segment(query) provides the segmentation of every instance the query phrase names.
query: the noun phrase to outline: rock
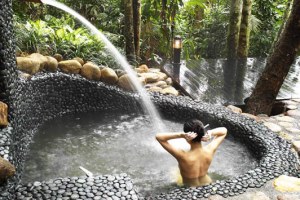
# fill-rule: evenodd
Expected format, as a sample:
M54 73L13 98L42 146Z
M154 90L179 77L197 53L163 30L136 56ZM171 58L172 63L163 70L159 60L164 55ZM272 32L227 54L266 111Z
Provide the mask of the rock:
M73 60L77 60L83 67L84 63L85 63L83 59L78 57L74 57L76 58L73 58Z
M158 77L158 81L163 81L167 79L168 77L165 73L161 72L157 72Z
M255 120L257 120L259 119L255 116L251 114L247 113L241 113L241 115L242 115Z
M42 54L36 53L34 53L28 56L28 57L36 60L40 63L40 67L39 70L43 70L48 61L48 59L44 56Z
M293 122L295 119L291 117L287 116L280 116L275 118L279 121L286 122Z
M90 62L85 64L84 64L80 71L80 74L84 77L90 80L92 80L99 81L101 77L101 72L100 68L96 65Z
M148 88L154 87L158 87L163 88L169 87L165 81L159 81L154 83L150 83L146 85L144 86Z
M165 80L168 85L172 85L173 83L172 79L170 77Z
M293 147L299 155L300 151L300 141L293 141L292 143Z
M287 105L286 108L290 110L294 110L298 108L297 107L296 105Z
M63 61L63 56L60 54L56 54L53 56L58 62Z
M150 92L162 92L163 89L160 87L154 86L152 87L151 87L147 90Z
M233 112L236 113L242 113L242 109L232 105L229 105L225 108L227 108Z
M293 124L288 122L279 122L278 124L283 127L288 128L293 126Z
M150 83L157 82L159 78L158 74L149 72L150 73L141 73L139 74L140 76L145 78L146 83Z
M116 72L116 73L119 78L123 75L127 73L123 70L119 69L118 69L114 71Z
M291 100L298 103L300 103L300 99L299 98L297 99L298 98Z
M64 61L61 61L58 63L58 67L64 72L66 73L77 74L79 73L82 67L80 63L78 61L74 60L68 60Z
M30 79L31 77L31 75L27 73L20 72L18 75L19 78L24 79Z
M108 67L105 67L105 68L101 70L101 81L102 81L109 84L116 84L118 81L118 77L114 70Z
M30 74L34 74L39 71L40 67L40 63L36 60L31 58L25 57L17 57L17 68L22 71L26 72Z
M276 133L278 134L278 135L285 139L290 141L291 140L294 138L293 136L287 133L283 132Z
M129 77L128 74L125 74L121 76L118 81L118 86L126 90L133 91L134 91L134 87L131 82Z
M143 64L144 65L141 65L137 68L135 69L137 73L145 73L149 71L149 67L148 69L147 65Z
M300 199L300 195L292 194L281 194L277 196L277 200L295 200Z
M300 192L300 178L293 177L284 175L282 175L280 176L274 180L273 185L275 189L281 192Z
M287 131L291 133L299 134L300 132L300 130L296 128L290 127L292 128L286 128Z
M276 133L280 132L282 129L279 125L269 122L264 122L265 127L266 126L272 131Z
M288 110L286 114L288 115L286 116L300 116L300 111L298 110Z
M250 199L253 200L270 200L270 199L265 193L261 192L257 192L253 194Z
M163 94L169 94L177 96L179 95L179 93L174 87L170 86L170 87L165 88L160 92Z
M0 126L7 126L8 124L8 118L7 120L8 112L8 108L7 104L4 103L0 101Z
M45 70L53 72L57 71L58 66L58 62L55 58L50 56L46 56L47 60L47 62L44 67Z
M131 82L130 78L129 78L128 74L125 74L119 78L118 85L122 88L129 91L136 91L136 90ZM145 79L144 77L138 77L138 79L142 86L144 86L146 84Z
M149 68L149 71L147 72L151 72L155 73L160 72L160 69L158 68Z
M208 200L224 200L226 199L219 195L212 195L214 196L210 196L209 195Z
M8 161L4 159L1 156L0 158L0 183L2 183L14 175L16 171L15 172L15 167Z

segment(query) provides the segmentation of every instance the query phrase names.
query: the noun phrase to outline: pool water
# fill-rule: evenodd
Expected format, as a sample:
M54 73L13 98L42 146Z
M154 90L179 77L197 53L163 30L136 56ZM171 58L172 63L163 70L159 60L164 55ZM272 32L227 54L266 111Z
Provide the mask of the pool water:
M178 175L178 169L176 160L161 147L155 138L156 131L152 126L148 116L136 114L136 113L131 114L125 113L121 114L96 112L97 113L85 113L70 115L55 119L44 124L34 138L30 147L30 151L25 162L25 167L22 179L22 183L47 180L59 177L81 176L85 173L79 169L80 165L95 174L112 174L127 173L132 179L137 191L144 194L150 194L163 192L175 187L177 187L176 182ZM209 175L215 180L225 179L242 174L256 166L256 160L251 155L245 147L228 136L229 139L226 139L217 151L209 171ZM169 131L182 131L182 123L166 120L164 120L164 124L168 127ZM172 142L173 144L186 149L188 145L183 138Z

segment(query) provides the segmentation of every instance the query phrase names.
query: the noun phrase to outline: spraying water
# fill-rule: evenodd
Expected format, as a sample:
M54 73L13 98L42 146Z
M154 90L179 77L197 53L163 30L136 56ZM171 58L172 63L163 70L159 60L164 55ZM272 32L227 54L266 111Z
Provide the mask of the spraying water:
M125 58L107 38L93 25L90 22L75 11L67 6L54 0L40 0L45 4L47 4L53 6L62 10L72 15L80 21L94 34L105 44L108 50L116 60L123 68L126 71L132 82L132 83L137 90L141 96L144 109L148 112L153 123L154 127L156 127L158 132L163 132L165 129L160 116L157 110L151 100L149 96L143 87L140 83L137 77L135 72L131 67Z

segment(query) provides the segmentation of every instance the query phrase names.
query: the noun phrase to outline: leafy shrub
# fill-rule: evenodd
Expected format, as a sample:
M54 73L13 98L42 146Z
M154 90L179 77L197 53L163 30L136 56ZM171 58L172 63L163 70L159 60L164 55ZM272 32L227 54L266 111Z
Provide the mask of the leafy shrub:
M117 64L113 60L111 56L104 52L104 45L99 39L92 35L90 33L87 29L81 27L79 28L75 28L75 21L71 18L67 16L60 19L48 15L44 17L46 21L40 20L33 21L29 20L24 23L16 18L14 23L16 39L17 49L18 53L24 51L28 53L38 52L45 55L52 55L56 53L62 54L64 58L69 59L76 57L80 57L94 62L100 64L109 65L110 67L117 68ZM109 39L111 39L113 43L118 43L121 38L117 35L113 34L107 34Z

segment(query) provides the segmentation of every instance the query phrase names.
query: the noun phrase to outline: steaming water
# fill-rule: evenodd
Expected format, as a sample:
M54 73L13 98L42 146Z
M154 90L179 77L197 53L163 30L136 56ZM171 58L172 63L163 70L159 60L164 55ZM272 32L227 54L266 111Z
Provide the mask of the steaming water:
M44 124L36 135L31 145L29 154L25 163L25 170L23 174L23 183L46 180L58 177L77 176L81 176L85 174L77 167L83 166L95 174L112 174L127 173L132 179L139 192L144 195L165 192L170 189L176 187L177 161L168 153L163 149L155 139L155 133L152 126L149 122L149 116L125 113L119 114L94 112L96 113L83 113L75 115L71 115L55 119ZM250 154L244 145L230 138L230 133L217 151L212 164L209 170L209 174L214 180L228 178L242 174L251 169L255 168L256 161ZM165 120L163 121L171 131L180 131L183 127L182 123Z
M107 38L93 25L87 20L75 11L63 4L55 1L53 0L40 0L45 4L47 4L53 6L62 10L72 15L85 25L90 31L94 34L105 44L107 49L128 74L132 82L132 83L139 93L141 95L143 107L148 113L151 117L153 125L153 127L157 128L157 132L162 132L166 131L164 126L161 122L161 118L157 110L151 100L145 89L143 88L138 79L135 72L134 71L129 64L125 58Z

